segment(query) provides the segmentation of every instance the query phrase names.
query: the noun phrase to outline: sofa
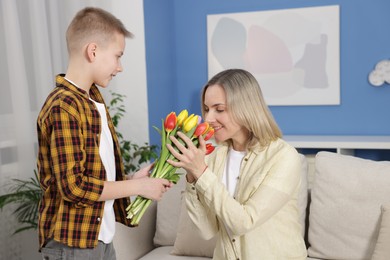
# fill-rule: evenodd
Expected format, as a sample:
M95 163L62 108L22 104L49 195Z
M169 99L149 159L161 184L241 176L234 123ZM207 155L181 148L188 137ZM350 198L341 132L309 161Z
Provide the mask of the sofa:
M300 212L300 221L302 225L302 234L307 244L308 259L357 259L390 260L390 161L376 161L329 152L321 151L315 155L315 167L313 184L308 182L308 164L305 156L301 155L302 163L302 181L298 204ZM117 224L117 233L114 241L118 260L200 260L211 259L216 238L207 241L203 240L198 234L185 209L185 205L181 200L186 178L181 178L180 182L167 192L160 202L152 204L142 219L138 227L130 228Z

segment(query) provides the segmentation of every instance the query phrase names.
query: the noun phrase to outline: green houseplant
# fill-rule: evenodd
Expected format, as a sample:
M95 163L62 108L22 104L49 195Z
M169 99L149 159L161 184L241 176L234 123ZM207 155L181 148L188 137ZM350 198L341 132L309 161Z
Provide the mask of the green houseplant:
M12 179L6 186L8 193L0 196L0 209L2 210L5 206L10 205L16 206L13 212L17 221L20 225L14 232L14 234L30 229L37 229L38 223L38 209L40 200L42 195L36 170L34 170L34 176L26 180L16 179ZM138 171L141 165L142 164L158 157L156 152L158 147L155 145L150 145L147 143L141 146L131 141L127 140L126 141L121 133L117 131L117 134L120 145L121 153L126 173ZM110 92L112 97L109 104L108 108L112 117L113 123L116 129L120 123L119 122L126 112L123 103L126 96L114 92Z
M155 145L150 145L146 143L142 146L128 140L125 140L122 134L117 130L116 131L121 148L121 153L123 160L124 165L126 173L138 171L140 168L141 164L155 159L158 157L156 152L159 146ZM125 107L123 104L125 95L119 94L111 91L112 98L110 102L108 107L113 121L114 126L117 128L119 124L120 119L124 116L125 112Z
M0 196L0 209L10 204L15 204L16 208L14 209L13 213L16 217L17 222L22 225L16 229L14 233L18 233L25 230L37 228L38 214L38 207L42 192L40 187L36 170L34 170L34 176L27 180L13 179L9 186L9 193Z

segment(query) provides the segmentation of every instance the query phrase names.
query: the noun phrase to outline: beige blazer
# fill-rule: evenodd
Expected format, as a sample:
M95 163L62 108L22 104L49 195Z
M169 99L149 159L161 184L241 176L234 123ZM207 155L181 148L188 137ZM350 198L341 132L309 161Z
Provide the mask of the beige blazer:
M186 204L190 218L199 229L202 236L208 239L218 234L216 246L213 259L221 260L232 259L250 260L305 259L307 255L304 240L301 234L301 226L299 222L298 203L298 196L301 174L301 160L296 150L282 139L278 139L270 144L265 150L256 149L245 156L242 163L234 197L231 197L221 181L229 148L224 145L217 148L207 159L208 168L195 184L186 183Z

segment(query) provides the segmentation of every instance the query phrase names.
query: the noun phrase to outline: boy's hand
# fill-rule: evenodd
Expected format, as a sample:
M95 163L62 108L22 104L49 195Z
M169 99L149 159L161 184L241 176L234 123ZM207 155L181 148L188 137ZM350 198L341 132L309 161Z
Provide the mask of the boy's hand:
M132 179L137 179L141 178L148 177L150 176L150 172L152 169L154 165L154 163L152 163L142 168L138 171L131 175L128 175L127 179L131 180Z
M151 200L160 201L164 193L170 189L173 185L174 184L165 179L159 178L145 178L141 180L146 182L145 183L145 184L141 186L143 187L141 192L139 195L143 196L143 197L151 199Z

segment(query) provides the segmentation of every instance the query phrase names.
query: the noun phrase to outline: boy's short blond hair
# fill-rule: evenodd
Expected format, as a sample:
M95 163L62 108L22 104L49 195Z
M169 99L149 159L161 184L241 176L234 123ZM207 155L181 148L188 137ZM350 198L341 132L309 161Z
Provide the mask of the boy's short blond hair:
M78 50L88 43L93 41L104 45L114 38L115 33L119 33L128 38L132 38L133 34L127 30L120 20L110 13L100 8L92 7L86 7L77 13L71 22L67 30L66 35L67 48L69 53Z

